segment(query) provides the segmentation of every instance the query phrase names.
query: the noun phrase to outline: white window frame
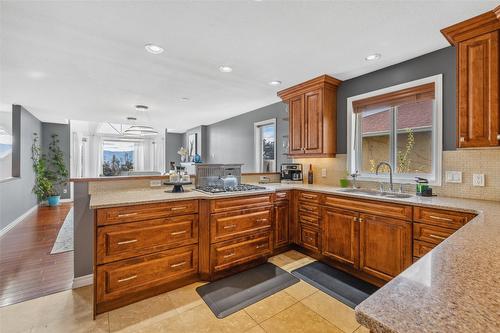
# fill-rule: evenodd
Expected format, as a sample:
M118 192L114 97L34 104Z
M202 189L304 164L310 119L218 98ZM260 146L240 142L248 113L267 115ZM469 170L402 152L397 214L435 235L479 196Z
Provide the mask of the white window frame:
M261 146L262 137L261 136L260 127L267 125L273 125L275 134L274 154L274 158L275 164L274 162L273 170L269 170L272 172L276 172L277 168L277 125L276 127L277 120L276 118L272 118L267 120L256 122L254 124L254 144L255 154L256 172L260 173L265 171L261 170L262 165Z
M432 76L400 84L347 98L347 169L349 173L354 173L360 169L356 165L356 161L357 145L359 142L356 137L356 131L354 127L357 124L356 119L357 115L353 111L353 102L359 100L375 96L430 83L434 83L435 87L435 97L432 132L433 136L432 140L433 156L432 174L425 175L419 174L408 174L403 176L394 173L394 183L413 183L416 176L422 176L428 178L430 185L441 186L442 178L442 81L442 74ZM365 173L361 173L358 179L365 181L388 181L388 174L377 175Z

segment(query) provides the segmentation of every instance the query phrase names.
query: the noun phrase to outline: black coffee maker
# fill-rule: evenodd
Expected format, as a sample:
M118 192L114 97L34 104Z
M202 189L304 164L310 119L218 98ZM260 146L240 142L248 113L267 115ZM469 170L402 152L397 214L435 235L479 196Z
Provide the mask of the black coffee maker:
M303 179L303 177L302 164L294 163L285 163L281 165L281 167L280 178L282 183L302 183Z

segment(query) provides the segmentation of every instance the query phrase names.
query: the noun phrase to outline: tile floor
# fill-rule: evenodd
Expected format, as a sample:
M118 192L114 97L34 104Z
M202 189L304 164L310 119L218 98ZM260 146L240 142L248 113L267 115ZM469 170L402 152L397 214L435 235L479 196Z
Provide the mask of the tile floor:
M101 315L93 322L92 317L92 291L90 286L63 292L0 308L0 333L46 332L56 333L61 332L159 332L184 332L188 333L203 332L246 332L250 333L267 332L324 332L365 333L369 331L357 323L352 309L302 281L294 285L223 319L217 319L194 290L203 283L195 283L184 287ZM295 251L290 251L268 259L273 263L288 271L295 269L313 261L313 259Z

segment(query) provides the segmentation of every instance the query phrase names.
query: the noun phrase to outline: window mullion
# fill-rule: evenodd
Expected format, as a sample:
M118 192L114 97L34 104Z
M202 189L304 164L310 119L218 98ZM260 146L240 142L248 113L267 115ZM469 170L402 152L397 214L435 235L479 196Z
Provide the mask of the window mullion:
M397 141L397 135L396 130L397 126L396 121L397 107L395 107L397 106L391 107L391 115L392 119L391 124L390 145L390 155L391 159L390 163L392 167L394 175L396 172L397 174Z

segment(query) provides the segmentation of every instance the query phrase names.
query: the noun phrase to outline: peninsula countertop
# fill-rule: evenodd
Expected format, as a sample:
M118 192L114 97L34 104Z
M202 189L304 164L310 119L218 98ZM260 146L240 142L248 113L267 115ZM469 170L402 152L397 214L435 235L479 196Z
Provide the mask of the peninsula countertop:
M102 192L92 195L90 203L91 208L98 208L134 204L193 199L213 199L239 195L252 195L260 193L271 193L275 191L294 189L412 205L473 212L479 215L468 223L355 308L356 317L359 322L373 332L500 332L500 202L441 197L413 197L404 199L382 198L362 194L341 192L335 187L318 185L284 184L266 184L264 190L241 193L229 193L213 195L191 190L183 193L165 193L165 189L152 189Z

